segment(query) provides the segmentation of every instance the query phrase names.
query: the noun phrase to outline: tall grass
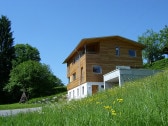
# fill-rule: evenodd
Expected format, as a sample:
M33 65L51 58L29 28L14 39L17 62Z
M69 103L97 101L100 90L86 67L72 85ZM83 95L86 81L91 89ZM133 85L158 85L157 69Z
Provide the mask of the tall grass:
M164 126L168 125L168 93L167 95L168 87L168 71L165 71L154 76L128 83L124 86L120 88L116 88L101 92L87 98L81 99L83 100L74 101L64 104L51 104L47 106L43 107L43 110L38 112L23 114L19 114L15 116L7 117L0 117L0 124L4 126L25 126L30 125L37 126L41 125L42 126L160 126Z

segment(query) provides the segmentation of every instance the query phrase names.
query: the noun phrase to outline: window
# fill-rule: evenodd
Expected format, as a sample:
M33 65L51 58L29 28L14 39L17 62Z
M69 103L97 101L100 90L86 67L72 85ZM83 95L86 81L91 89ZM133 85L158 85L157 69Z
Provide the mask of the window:
M74 65L79 59L79 55L76 55L72 62Z
M81 81L82 83L84 79L83 68L84 67L81 67Z
M77 90L77 96L79 96L79 87Z
M74 73L73 76L73 80L76 80L76 73Z
M94 67L93 65L93 72L99 74L103 73L102 72L102 68L99 66L95 65Z
M120 54L120 48L118 47L116 47L115 52L116 56L119 56Z
M87 54L94 54L98 53L99 49L99 44L97 43L93 43L95 44L90 44L86 46L86 50Z
M83 49L84 50L77 51L77 53L72 61L72 64L74 64L85 54L85 50Z
M129 50L129 56L134 57L136 57L136 51L134 50Z
M71 98L71 92L69 92L69 98Z
M84 96L84 85L82 88L82 93Z
M70 77L68 77L68 83L70 83Z
M73 98L75 98L75 91L73 89Z

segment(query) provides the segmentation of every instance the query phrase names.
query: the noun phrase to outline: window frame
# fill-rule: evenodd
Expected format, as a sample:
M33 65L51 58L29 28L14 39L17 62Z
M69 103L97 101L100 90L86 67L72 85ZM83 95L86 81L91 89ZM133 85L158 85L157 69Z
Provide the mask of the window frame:
M79 96L79 88L77 88L77 96Z
M115 49L115 56L120 56L120 47L116 46Z
M73 98L75 98L75 90L73 90Z
M73 75L73 81L76 80L76 73L73 73L72 77Z
M71 98L71 92L69 92L69 98Z
M80 71L81 73L81 79L80 77L82 83L84 80L84 70L82 66Z
M82 86L82 95L84 95L84 86Z
M94 74L102 74L102 67L100 65L93 65L92 68ZM98 71L96 69L98 69ZM96 67L98 67L96 68ZM97 71L97 72L96 71Z
M129 56L132 57L137 57L136 54L136 50L132 49L129 49L128 52Z

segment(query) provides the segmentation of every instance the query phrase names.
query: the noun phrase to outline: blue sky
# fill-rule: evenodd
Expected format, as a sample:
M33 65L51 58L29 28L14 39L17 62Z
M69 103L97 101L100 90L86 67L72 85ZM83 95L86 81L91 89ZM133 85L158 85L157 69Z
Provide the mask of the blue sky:
M80 41L81 39L85 38L118 35L137 41L138 37L142 35L148 29L152 29L157 32L161 29L166 25L168 25L168 0L29 0L25 1L21 0L0 0L0 15L4 15L8 17L12 24L13 37L15 38L14 44L27 43L39 50L41 58L41 62L49 65L53 73L59 78L63 81L63 83L67 84L66 71L66 64L62 64L65 58L67 57Z

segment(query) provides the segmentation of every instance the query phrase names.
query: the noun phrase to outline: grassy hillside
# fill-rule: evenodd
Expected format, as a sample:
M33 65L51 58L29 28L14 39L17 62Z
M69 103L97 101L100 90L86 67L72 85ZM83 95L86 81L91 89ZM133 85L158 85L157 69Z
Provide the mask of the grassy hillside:
M163 59L152 63L151 65L147 64L144 65L144 68L150 69L163 70L168 69L168 57L167 59Z
M49 96L44 97L34 98L30 100L25 103L22 104L18 103L10 104L0 105L0 110L5 110L14 109L29 108L38 107L45 106L45 104L59 103L64 102L67 100L66 95L67 92L62 92L64 93L61 93Z
M39 125L44 126L49 126L47 125L54 126L145 126L143 125L152 126L164 126L168 125L168 107L167 109L168 101L168 83L167 85L168 79L168 71L166 71L153 76L133 82L126 83L121 89L119 87L102 92L96 94L90 97L77 101L72 101L68 103L64 104L51 104L47 106L43 107L43 111L25 114L20 114L15 116L9 117L0 117L0 124L4 126L13 125L21 126L26 125L30 125L37 126Z

